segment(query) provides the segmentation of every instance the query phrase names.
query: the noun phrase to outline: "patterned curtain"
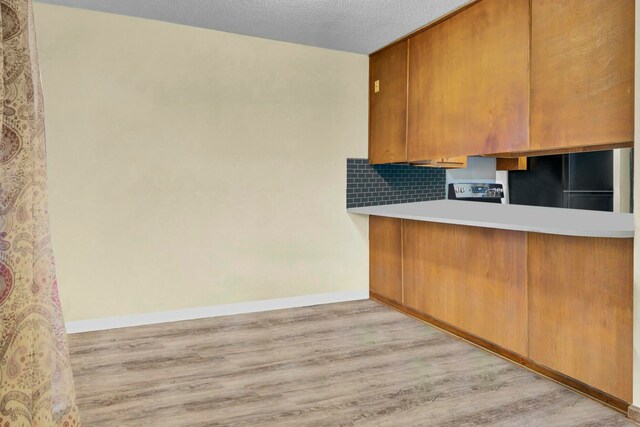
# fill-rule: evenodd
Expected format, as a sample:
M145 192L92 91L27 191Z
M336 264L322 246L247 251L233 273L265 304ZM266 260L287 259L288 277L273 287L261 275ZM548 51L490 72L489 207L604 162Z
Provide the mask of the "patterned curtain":
M1 42L0 83L0 95L4 102L1 115L0 165L0 426L80 426L79 422L65 331L58 293L48 225L46 162L43 105L36 48L31 0L0 0Z

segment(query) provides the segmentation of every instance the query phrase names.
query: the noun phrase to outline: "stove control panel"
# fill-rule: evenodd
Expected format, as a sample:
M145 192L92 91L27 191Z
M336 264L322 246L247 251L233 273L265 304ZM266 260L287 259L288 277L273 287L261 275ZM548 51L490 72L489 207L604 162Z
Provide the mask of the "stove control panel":
M500 199L504 197L504 193L502 184L492 183L454 183L449 184L448 193L448 199L465 200L490 199Z

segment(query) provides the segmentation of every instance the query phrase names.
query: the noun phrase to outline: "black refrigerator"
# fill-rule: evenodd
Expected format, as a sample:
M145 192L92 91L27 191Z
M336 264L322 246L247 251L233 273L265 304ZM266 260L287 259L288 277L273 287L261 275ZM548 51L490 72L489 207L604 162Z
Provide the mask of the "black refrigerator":
M528 170L509 172L508 182L509 188L509 203L513 204L607 211L613 211L613 150L534 157L528 158Z

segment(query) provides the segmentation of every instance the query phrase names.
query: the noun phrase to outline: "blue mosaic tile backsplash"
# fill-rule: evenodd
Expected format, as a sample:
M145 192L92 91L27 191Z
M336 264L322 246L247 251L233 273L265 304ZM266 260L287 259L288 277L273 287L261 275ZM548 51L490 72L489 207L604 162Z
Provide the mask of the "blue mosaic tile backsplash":
M349 158L347 162L347 177L346 198L347 208L380 205L446 199L446 177L444 169L414 166L405 164L370 165L367 159Z

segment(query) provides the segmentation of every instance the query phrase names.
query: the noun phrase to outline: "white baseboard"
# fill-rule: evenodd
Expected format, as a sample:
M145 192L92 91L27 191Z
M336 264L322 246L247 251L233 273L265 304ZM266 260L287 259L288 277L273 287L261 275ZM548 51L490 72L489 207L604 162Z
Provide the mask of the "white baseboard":
M273 299L185 309L180 310L132 315L86 320L65 322L68 334L121 328L170 322L248 313L252 313L323 304L369 299L369 289L357 290L307 295L293 297Z

